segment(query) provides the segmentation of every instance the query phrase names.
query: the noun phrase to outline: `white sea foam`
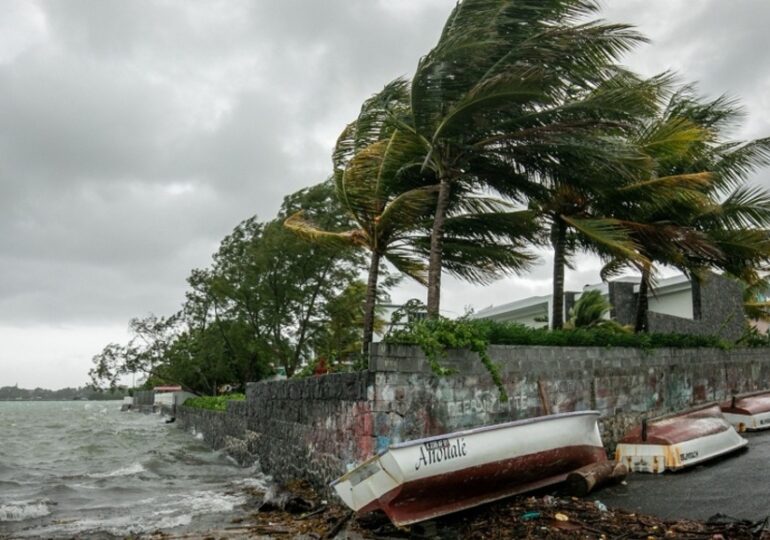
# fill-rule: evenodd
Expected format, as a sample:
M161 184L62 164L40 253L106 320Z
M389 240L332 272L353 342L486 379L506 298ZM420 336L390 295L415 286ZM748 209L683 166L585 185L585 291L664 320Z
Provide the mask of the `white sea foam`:
M245 495L232 495L207 491L200 491L181 497L179 501L179 506L190 510L195 514L202 514L231 512L235 507L246 503L247 499Z
M265 491L268 489L269 485L272 480L271 478L263 475L253 477L247 477L235 482L234 481L234 485L239 486Z
M131 465L117 469L117 470L105 473L93 473L88 475L89 477L94 478L105 478L127 476L138 474L147 470L144 467L141 463L133 463Z
M96 531L104 532L115 536L124 537L127 533L140 534L155 530L165 530L189 525L192 521L193 516L187 513L174 516L142 516L122 515L109 518L62 521L52 526L50 525L38 528L27 529L19 533L19 537L31 537L35 538L51 536L55 534L58 538L63 532L67 535L78 535Z
M37 518L49 515L51 513L45 501L23 501L15 504L6 504L0 505L0 522L9 521L23 521L29 519Z

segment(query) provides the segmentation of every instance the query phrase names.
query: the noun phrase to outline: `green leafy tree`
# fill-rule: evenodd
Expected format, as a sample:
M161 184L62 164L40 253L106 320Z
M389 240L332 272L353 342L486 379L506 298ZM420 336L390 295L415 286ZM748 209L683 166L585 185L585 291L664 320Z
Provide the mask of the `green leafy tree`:
M253 219L242 222L223 242L215 256L208 278L215 316L223 320L238 320L249 326L255 355L265 357L291 375L312 354L311 339L321 323L323 306L356 279L362 261L354 250L308 242L284 228L283 223L287 216L301 211L332 228L348 224L334 209L338 207L331 184L327 182L286 197L278 219L262 224Z
M146 378L157 376L159 368L163 365L167 353L179 331L178 323L179 319L178 314L168 317L158 317L151 314L144 318L133 318L129 323L129 329L132 336L129 342L125 345L114 343L109 344L99 353L93 357L94 367L88 372L93 385L97 387L104 383L109 384L110 388L116 388L121 378L130 374L138 374Z
M357 366L362 348L362 334L360 330L363 326L364 307L367 285L361 281L354 281L348 287L335 297L326 302L322 310L321 318L322 322L312 338L312 344L314 355L317 359L323 358L329 368L334 369L350 366ZM383 325L383 320L376 318L376 311L373 325L375 330L381 329Z

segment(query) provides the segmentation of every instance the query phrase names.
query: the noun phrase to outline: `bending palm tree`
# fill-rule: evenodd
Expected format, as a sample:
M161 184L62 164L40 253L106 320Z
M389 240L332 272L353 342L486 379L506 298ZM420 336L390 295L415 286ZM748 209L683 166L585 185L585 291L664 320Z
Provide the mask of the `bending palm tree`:
M286 226L297 233L316 241L360 246L371 251L364 310L364 332L363 339L365 352L372 339L379 268L383 258L387 260L401 272L424 284L425 280L424 266L410 247L411 233L430 213L435 203L436 186L421 186L399 193L393 189L394 176L400 168L408 165L412 154L408 145L403 144L397 131L388 138L363 149L352 158L342 173L335 177L338 196L349 214L359 227L345 232L332 232L319 230L312 224L304 220L300 212L290 217L284 222Z
M412 82L411 101L413 121L407 128L428 148L423 166L436 176L439 187L431 234L427 305L430 316L438 316L447 214L452 195L461 186L475 183L505 196L527 193L531 176L541 164L552 159L554 148L602 156L603 141L593 135L598 126L619 125L645 104L646 87L608 84L601 93L592 91L619 74L611 64L617 56L643 39L626 26L578 22L597 9L592 0L461 0L450 15L437 45L420 62Z
M699 103L688 86L673 95L661 117L648 124L637 140L655 160L655 174L665 176L627 186L619 195L624 202L614 204L615 216L622 220L642 253L651 261L642 268L635 328L637 332L647 330L647 297L653 283L654 271L653 262L671 265L697 279L702 270L715 267L750 282L757 279L757 269L770 260L770 239L766 231L770 224L770 195L766 191L742 186L747 174L760 166L770 163L770 139L762 139L745 143L720 143L720 130L737 120L738 110L733 103L723 98L706 103ZM603 270L603 278L625 265L623 259L615 259ZM681 136L689 130L694 137Z
M358 227L350 231L333 233L319 230L299 215L292 216L286 222L287 227L313 240L358 245L369 250L371 255L364 313L364 350L372 340L377 285L381 260L386 260L401 272L424 284L426 280L424 260L429 252L431 220L439 187L430 173L420 170L425 154L425 145L411 132L398 129L399 119L408 118L408 87L404 81L396 80L364 104L359 118L345 129L339 139L333 156L337 196ZM450 202L446 221L447 241L444 247L448 270L457 276L477 282L489 281L503 274L527 268L534 258L524 251L524 245L535 229L531 214L525 211L514 211L502 201L458 192Z

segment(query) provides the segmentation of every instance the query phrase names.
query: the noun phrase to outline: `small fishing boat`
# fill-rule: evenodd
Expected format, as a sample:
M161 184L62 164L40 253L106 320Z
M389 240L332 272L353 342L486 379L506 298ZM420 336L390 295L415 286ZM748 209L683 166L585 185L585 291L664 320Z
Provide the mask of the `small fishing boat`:
M398 526L408 525L563 481L570 472L589 464L607 460L597 425L599 413L594 410L551 415L488 426L395 444L361 464L330 484L346 504L359 513L380 509Z
M730 401L721 404L721 409L725 417L735 428L738 432L762 430L770 428L770 389L756 392L737 395L734 395Z
M622 438L616 448L615 459L627 466L630 471L661 473L667 470L677 470L698 464L744 447L747 443L724 417L717 403L709 403L689 410L651 419L646 419Z

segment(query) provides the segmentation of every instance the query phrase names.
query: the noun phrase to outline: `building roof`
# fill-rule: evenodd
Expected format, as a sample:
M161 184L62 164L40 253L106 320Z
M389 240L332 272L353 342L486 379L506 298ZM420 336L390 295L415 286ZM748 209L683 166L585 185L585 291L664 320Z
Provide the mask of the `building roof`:
M471 316L476 319L489 318L505 315L515 315L519 317L542 313L544 309L548 309L551 299L550 295L533 296L499 305L491 305L476 312ZM691 288L691 284L686 275L680 274L674 276L657 280L654 290L656 295L668 294ZM609 287L606 282L584 285L582 292L590 290L600 290L604 296L608 296ZM623 276L611 281L616 282L635 283L634 292L638 292L639 288L638 283L640 279L638 276Z

